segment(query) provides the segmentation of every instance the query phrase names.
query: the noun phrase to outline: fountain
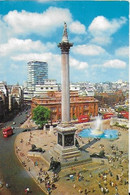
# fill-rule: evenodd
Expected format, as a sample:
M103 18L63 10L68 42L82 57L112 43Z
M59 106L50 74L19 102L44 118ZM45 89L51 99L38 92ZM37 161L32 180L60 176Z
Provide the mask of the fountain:
M92 133L95 135L99 135L104 133L104 131L102 129L102 123L101 116L98 115L98 117L96 117L96 121L95 122L93 130L92 128Z
M93 128L90 128L84 129L78 134L80 137L89 138L100 138L113 140L118 138L118 132L117 130L109 129L103 130L102 125L102 121L101 116L97 116L99 117L96 117L95 124L94 122Z

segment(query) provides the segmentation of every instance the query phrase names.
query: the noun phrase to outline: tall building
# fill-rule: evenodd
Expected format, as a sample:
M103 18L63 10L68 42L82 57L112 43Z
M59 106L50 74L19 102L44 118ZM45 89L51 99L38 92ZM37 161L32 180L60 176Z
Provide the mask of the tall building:
M29 62L28 63L28 90L33 91L35 90L35 85L43 85L44 83L44 79L48 79L48 64L46 62L36 61L31 61Z
M9 110L8 109L9 102L8 99L9 95L8 97L8 90L6 82L4 82L0 81L0 122L2 118L3 119L6 118L7 115Z

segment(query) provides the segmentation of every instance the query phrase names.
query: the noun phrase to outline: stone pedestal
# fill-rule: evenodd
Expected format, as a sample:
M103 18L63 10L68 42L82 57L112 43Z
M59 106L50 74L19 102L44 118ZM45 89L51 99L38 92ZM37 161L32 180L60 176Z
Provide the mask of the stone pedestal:
M50 155L53 156L53 157L55 161L59 161L61 163L61 167L69 165L70 166L74 164L76 164L80 163L84 161L86 161L86 159L90 159L90 157L88 153L84 152L84 155L76 146L76 141L75 132L77 129L73 124L69 123L61 123L57 128L57 143L55 147L50 151Z
M43 130L46 131L46 126L44 124Z
M53 126L50 126L49 134L52 134L53 132Z

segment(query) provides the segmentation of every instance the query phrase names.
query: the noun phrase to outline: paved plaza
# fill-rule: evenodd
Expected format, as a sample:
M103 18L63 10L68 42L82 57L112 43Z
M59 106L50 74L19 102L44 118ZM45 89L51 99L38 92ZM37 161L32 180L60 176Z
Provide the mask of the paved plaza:
M32 143L36 145L36 147L44 149L46 154L56 143L56 131L54 128L54 132L47 130L36 130L29 132L24 132L18 135L15 141L15 150L18 157L20 161L31 176L45 193L57 195L68 195L72 194L74 195L83 194L98 195L107 193L113 195L117 194L124 195L128 195L128 130L120 128L121 129L117 128L120 133L119 139L113 141L102 139L95 142L86 149L91 153L99 153L99 151L104 150L107 157L108 156L109 161L105 162L101 161L100 162L94 161L89 162L79 166L75 166L61 170L58 174L54 174L49 171L48 173L49 165L47 161L40 157L32 157L28 156L28 152L31 148ZM92 140L88 138L78 138L80 146L84 145L91 142ZM103 122L103 128L105 129L110 128L110 120ZM22 127L32 127L32 124L29 119ZM84 124L77 126L80 131ZM117 129L116 127L113 128Z

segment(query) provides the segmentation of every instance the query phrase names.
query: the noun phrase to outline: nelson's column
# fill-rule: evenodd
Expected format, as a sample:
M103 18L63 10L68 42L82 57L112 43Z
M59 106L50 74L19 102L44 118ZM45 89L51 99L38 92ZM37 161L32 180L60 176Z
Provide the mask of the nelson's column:
M62 100L61 105L62 105L61 109L62 115L62 122L57 127L57 143L55 147L50 152L50 153L56 161L60 161L62 167L63 166L68 164L70 165L74 163L81 163L81 162L86 160L86 157L88 160L89 156L88 153L83 154L76 146L76 141L75 132L77 129L70 121L70 91L69 72L69 51L73 44L69 42L68 37L67 31L67 27L66 23L64 23L64 27L62 40L58 45L58 46L61 50L61 71L62 91Z

